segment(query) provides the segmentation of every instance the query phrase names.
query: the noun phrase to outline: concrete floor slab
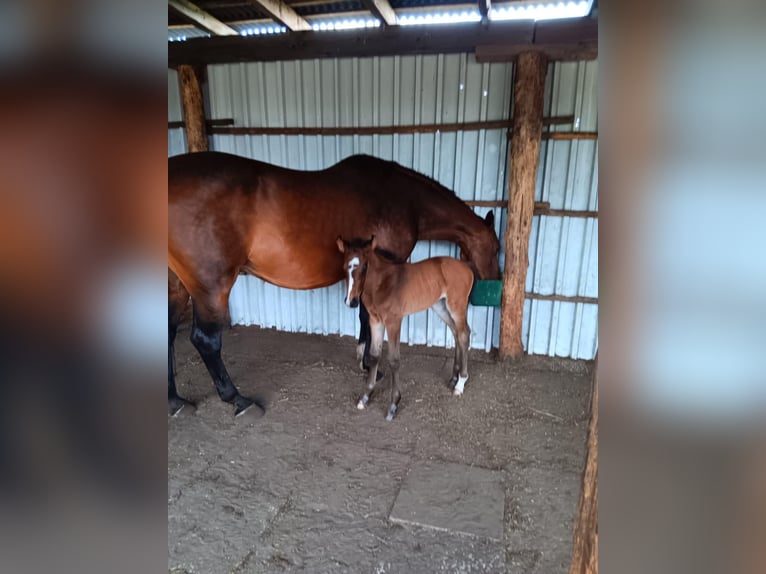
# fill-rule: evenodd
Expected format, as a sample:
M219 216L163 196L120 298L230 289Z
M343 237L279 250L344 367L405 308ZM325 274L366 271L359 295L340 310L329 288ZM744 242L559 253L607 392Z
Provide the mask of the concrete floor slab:
M503 522L505 498L502 473L477 467L453 463L428 462L418 464L412 468L405 480L391 512L390 518L393 522L408 523L455 533L472 535L500 541L503 537Z

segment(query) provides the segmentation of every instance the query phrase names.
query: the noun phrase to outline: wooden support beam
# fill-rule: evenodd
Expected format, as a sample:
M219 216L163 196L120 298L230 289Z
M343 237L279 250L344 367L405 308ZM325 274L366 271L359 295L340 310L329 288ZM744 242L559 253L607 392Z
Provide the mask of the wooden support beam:
M183 114L186 131L187 152L208 151L208 145L204 107L204 101L202 93L200 74L193 66L183 65L178 67L178 74L180 85L180 91Z
M512 128L512 120L490 120L485 121L454 123L406 125L390 126L322 127L214 127L210 133L233 135L311 135L328 136L351 135L378 135L406 134L484 130ZM558 116L543 119L544 125L550 125L571 124L574 120L574 116Z
M481 45L477 46L475 53L477 62L500 62L515 61L520 54L527 51L542 51L549 60L567 61L596 59L598 55L598 20L588 17L576 19L542 21L537 23L535 27L534 41L530 45L524 46L517 42L486 42Z
M294 9L281 0L249 0L249 2L264 10L274 19L282 24L292 31L309 31L312 29L310 24L306 20L296 13Z
M384 23L384 25L392 26L397 24L398 20L395 11L387 0L362 0L362 2L373 15Z
M208 64L234 62L291 60L321 58L366 57L392 55L458 53L472 53L477 50L477 46L494 45L512 46L517 51L537 50L547 54L548 45L540 43L535 33L545 22L522 21L489 22L485 25L480 23L452 24L408 27L394 26L373 29L336 31L331 34L318 34L313 32L300 32L272 35L201 38L193 38L183 42L168 42L168 63L171 68L182 64ZM567 54L567 59L578 60L583 56L575 51ZM548 33L547 38L556 38Z
M585 466L582 477L581 489L573 538L573 546L572 559L569 574L598 574L598 424L598 358L596 358L594 371L590 421L588 430L587 447Z
M513 119L513 133L511 142L508 213L508 219L505 237L505 266L503 272L503 288L501 304L501 315L499 355L501 359L517 359L523 354L522 337L522 324L530 233L534 208L534 197L543 123L544 87L548 60L539 52L527 52L520 55L515 69Z
M188 0L168 0L168 4L173 8L191 20L200 27L217 36L225 36L238 35L238 32L225 24L210 14Z
M588 297L576 295L577 296L568 296L555 294L547 295L536 293L528 292L524 295L528 299L558 302L593 304L598 305L598 298Z
M235 123L233 118L229 118L227 119L212 119L206 121L207 132L208 134L212 133L211 130L218 126L230 126ZM168 121L168 129L175 129L184 128L185 126L184 121Z

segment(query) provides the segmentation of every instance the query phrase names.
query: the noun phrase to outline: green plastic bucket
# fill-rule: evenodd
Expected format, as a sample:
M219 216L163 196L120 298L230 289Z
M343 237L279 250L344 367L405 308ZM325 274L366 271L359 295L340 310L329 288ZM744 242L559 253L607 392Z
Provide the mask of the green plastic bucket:
M493 307L501 305L502 280L476 280L470 295L470 303L475 306L484 306Z

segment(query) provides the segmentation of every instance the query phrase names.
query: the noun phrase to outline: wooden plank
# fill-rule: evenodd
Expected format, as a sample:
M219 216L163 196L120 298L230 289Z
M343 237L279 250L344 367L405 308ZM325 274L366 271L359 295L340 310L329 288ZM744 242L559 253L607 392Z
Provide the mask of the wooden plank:
M235 123L233 117L228 119L215 119L207 120L206 123L207 133L211 133L212 129L218 126L230 126ZM168 121L168 129L176 129L183 128L185 124L183 121Z
M500 359L517 359L523 354L522 337L522 323L530 236L534 206L534 197L541 142L545 80L547 65L546 57L538 52L527 52L520 55L516 67L516 76L514 82L514 115L509 172L508 220L505 236L505 266L503 272L503 290L502 294L499 355Z
M217 36L227 36L238 35L238 32L225 24L210 14L188 0L168 0L168 4L173 8L202 28Z
M547 140L598 140L598 132L547 132L542 134L542 139Z
M186 130L187 152L208 151L208 144L205 121L204 102L201 87L200 74L193 66L183 65L178 67L178 75L180 86L180 91L183 114Z
M387 0L362 0L362 2L372 13L386 25L391 26L396 25L398 21L395 11Z
M533 212L534 216L572 217L583 218L598 218L598 211L592 211L566 210L550 209L550 202L535 202ZM472 207L483 207L507 209L508 205L507 200L466 200L465 203Z
M271 17L285 26L292 31L311 31L311 25L290 7L281 0L248 0L251 4L255 5L268 13Z
M598 305L598 298L579 296L568 296L555 294L549 295L538 294L538 293L527 292L524 296L528 299L577 303L590 304L594 304Z
M598 56L598 41L588 41L569 44L541 44L537 42L530 46L515 44L491 44L477 46L475 51L476 61L480 63L491 63L515 61L520 54L529 51L539 51L552 61L580 61L595 60Z
M476 47L476 58L478 62L500 62L513 61L523 52L532 50L544 53L549 60L564 61L592 60L598 57L598 20L591 18L586 18L543 21L536 23L534 42L528 47L516 42L507 42L485 43Z
M232 135L317 135L324 136L347 135L368 135L381 134L385 135L465 131L474 130L512 128L512 120L496 120L472 122L436 124L423 124L407 126L378 126L334 127L216 127L210 133ZM550 125L571 124L574 120L573 116L548 117L543 120L544 125Z
M473 53L477 45L508 43L510 38L514 45L530 46L533 42L534 21L512 21L508 22L489 22L486 26L476 23L405 27L399 26L359 30L342 30L327 34L300 32L262 36L239 36L204 38L193 38L183 42L168 42L168 63L171 68L182 64L205 64L234 62L286 60L347 57L366 57L390 55L454 53Z
M573 550L569 574L598 574L598 420L598 355L594 369L591 411L588 433L586 459L582 477L581 488L573 537Z

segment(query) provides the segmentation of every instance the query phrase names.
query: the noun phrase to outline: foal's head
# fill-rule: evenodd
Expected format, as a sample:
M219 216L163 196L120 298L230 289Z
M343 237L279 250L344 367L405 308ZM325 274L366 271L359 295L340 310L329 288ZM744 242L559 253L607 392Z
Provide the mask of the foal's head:
M368 268L369 257L373 249L374 237L368 240L354 239L347 241L338 236L337 243L339 251L344 254L343 268L346 275L346 295L344 301L347 306L354 308L358 306L363 291Z

